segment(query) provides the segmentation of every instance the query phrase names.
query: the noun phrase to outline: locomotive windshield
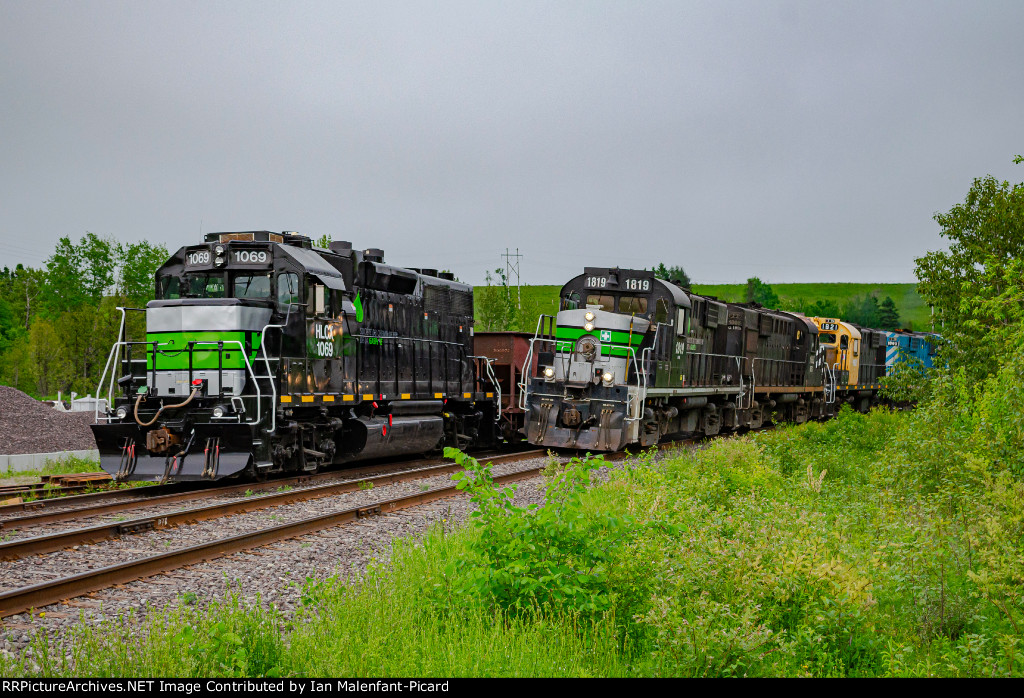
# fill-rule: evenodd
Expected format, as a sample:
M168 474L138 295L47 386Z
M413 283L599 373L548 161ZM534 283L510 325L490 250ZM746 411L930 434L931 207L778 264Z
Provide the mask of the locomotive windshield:
M202 273L190 272L183 277L167 276L160 280L160 298L165 299L194 298L222 298L228 296L225 281L225 274L221 272ZM267 273L245 273L232 274L231 291L230 297L240 298L267 299L272 296L271 274Z
M271 276L268 272L258 274L239 274L235 275L233 285L233 297L238 298L270 298L271 294Z
M619 312L626 314L642 314L647 312L647 298L640 296L623 295L620 299L619 304Z
M610 295L587 295L587 305L589 306L596 305L601 307L601 309L610 312L616 312L615 305L615 298Z
M197 274L193 273L185 275L184 279L174 276L165 277L160 281L161 299L195 298L221 298L225 296L225 288L223 274Z

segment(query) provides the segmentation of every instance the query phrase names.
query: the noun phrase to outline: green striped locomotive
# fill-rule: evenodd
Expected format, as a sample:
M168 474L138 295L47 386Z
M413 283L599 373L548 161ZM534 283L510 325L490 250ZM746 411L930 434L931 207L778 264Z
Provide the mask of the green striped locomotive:
M561 288L558 317L541 316L527 362L536 361L536 371L525 365L520 404L526 414L526 438L532 445L612 452L630 445L651 446L663 438L759 427L773 419L798 422L832 415L838 408L834 370L827 366L815 322L800 315L748 305L726 303L690 293L643 270L588 268Z
M500 394L486 359L473 356L472 288L434 270L401 268L384 264L381 249L353 250L349 242L333 242L328 249L318 248L304 235L256 231L207 234L203 244L180 248L156 273L156 297L145 310L145 341L128 341L124 308L120 335L112 350L100 385L111 406L93 427L104 469L119 480L214 480L239 474L259 478L275 471L311 471L327 464L428 452L444 445L489 445L497 440L495 417Z

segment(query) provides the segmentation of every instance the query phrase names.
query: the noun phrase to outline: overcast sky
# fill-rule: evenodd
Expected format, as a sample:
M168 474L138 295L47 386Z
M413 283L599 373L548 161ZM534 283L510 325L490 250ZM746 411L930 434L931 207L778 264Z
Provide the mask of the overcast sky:
M560 284L589 265L642 267L657 263L681 264L697 282L740 282L753 274L769 282L822 281L913 282L913 257L944 245L932 216L963 200L974 176L1024 180L1024 167L1011 162L1024 148L1024 2L835 2L682 2L340 2L57 2L0 0L0 265L42 264L61 235L77 239L87 231L125 241L145 239L175 248L200 241L200 231L292 230L385 249L385 260L405 266L450 268L463 280L479 284L507 248L520 249L522 282Z

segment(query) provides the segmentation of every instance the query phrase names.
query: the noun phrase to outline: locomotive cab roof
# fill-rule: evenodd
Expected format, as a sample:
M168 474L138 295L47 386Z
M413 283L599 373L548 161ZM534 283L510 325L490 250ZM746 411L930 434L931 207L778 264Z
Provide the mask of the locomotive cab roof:
M614 294L641 295L653 298L666 298L678 307L691 308L691 303L685 291L675 284L656 277L653 271L632 269L596 267L585 267L583 274L576 276L562 287L559 297L564 298L575 292L581 294L581 306L587 305L585 298L586 294Z

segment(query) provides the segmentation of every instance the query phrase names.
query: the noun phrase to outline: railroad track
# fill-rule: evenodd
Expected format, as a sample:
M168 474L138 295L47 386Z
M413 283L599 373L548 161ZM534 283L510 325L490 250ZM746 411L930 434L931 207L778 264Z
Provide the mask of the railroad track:
M52 578L0 592L0 618L6 618L149 577L157 577L151 584L172 584L164 574L180 568L245 551L252 555L279 555L256 549L303 535L408 509L455 496L460 492L444 478L444 486L423 487L422 491L341 508L234 535L220 536L197 544L126 560L115 561L84 572L68 575L42 572ZM134 534L145 534L212 519L332 497L385 487L420 479L434 477L435 481L462 468L449 462L427 467L277 493L182 511L99 525L48 536L42 536L0 544L0 559L24 562L36 567L46 554L62 550L72 552L93 551L92 544L112 539L122 543L133 540ZM543 458L544 450L533 450L506 455L477 457L500 466L528 458ZM494 481L499 484L535 477L545 465L494 476ZM630 456L628 452L604 454L605 460L616 461ZM209 488L201 492L181 493L192 497L209 496L218 488ZM685 441L662 444L661 449L695 442ZM226 489L252 488L258 483L248 483ZM283 481L259 484L259 486L280 487ZM351 470L326 475L354 474ZM96 603L87 599L72 605ZM365 470L380 470L380 466L368 466ZM129 502L137 508L147 502ZM409 466L404 462L393 467Z
M42 607L127 582L357 520L402 510L456 495L460 492L453 486L446 486L325 513L258 530L212 540L168 552L108 565L81 573L29 585L0 593L0 618ZM168 514L90 527L48 536L39 536L0 545L0 558L8 560L34 556L109 539L225 516L361 490L447 474L460 470L459 466L447 462L437 466L290 491ZM487 458L491 463L500 464L542 456L544 451L535 450ZM536 476L544 466L538 466L494 477L497 484Z
M261 482L245 482L226 485L215 483L175 483L90 493L82 495L0 506L0 531L17 529L159 505L163 505L248 492L254 493L309 484L324 480L357 477L368 473L397 470L445 462L441 457L372 465L271 479ZM505 455L497 453L486 453L478 457L488 459Z

